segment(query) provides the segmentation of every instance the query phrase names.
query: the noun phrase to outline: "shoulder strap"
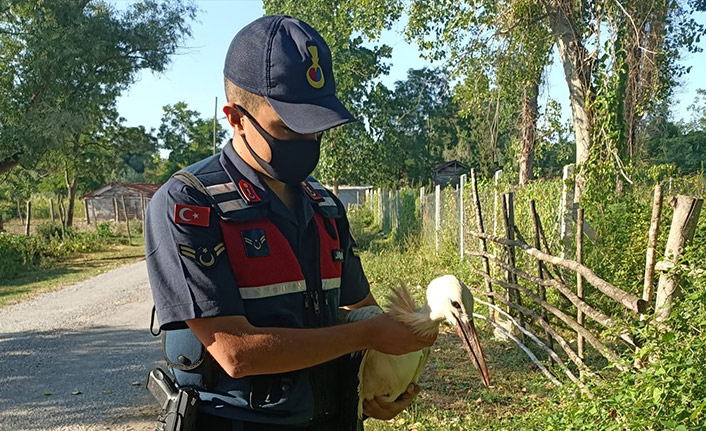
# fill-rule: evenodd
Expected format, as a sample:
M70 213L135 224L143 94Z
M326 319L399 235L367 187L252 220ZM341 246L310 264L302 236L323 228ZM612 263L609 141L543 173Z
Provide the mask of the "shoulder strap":
M223 182L208 185L204 185L197 175L183 168L172 176L203 194L222 219L234 221L247 221L264 217L264 210L258 205L250 205L248 201L241 196L241 191L237 189L230 179L226 176ZM248 183L251 188L253 186Z
M336 200L330 192L313 177L308 178L302 182L302 187L306 193L315 210L322 214L324 217L333 218L339 218L343 216L343 212L339 207Z

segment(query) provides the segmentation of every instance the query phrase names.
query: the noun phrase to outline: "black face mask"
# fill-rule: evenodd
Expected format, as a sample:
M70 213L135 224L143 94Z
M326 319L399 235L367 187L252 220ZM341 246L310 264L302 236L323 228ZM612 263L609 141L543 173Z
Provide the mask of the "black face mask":
M251 115L240 106L235 106L239 111L250 119L253 125L269 146L271 153L271 159L269 163L257 155L243 136L243 141L251 154L268 175L280 182L291 185L296 185L302 182L313 171L317 164L320 156L321 134L314 140L283 140L275 138L265 131Z

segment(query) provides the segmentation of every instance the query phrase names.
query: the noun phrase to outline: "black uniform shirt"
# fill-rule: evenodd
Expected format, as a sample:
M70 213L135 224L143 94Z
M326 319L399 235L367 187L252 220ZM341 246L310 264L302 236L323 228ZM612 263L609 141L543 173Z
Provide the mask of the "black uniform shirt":
M292 303L277 298L249 300L261 304L257 306L246 305L240 296L227 254L220 245L223 241L218 215L214 209L210 211L208 227L175 223L175 204L209 207L209 202L203 194L173 177L157 191L148 207L145 230L147 267L160 326L165 330L185 327L184 321L196 318L235 315L245 315L255 326L288 326L297 327L310 326L299 321L277 321L276 316L281 313L292 313ZM225 168L231 178L240 177L255 185L257 193L266 207L268 217L286 238L300 264L308 289L320 282L320 263L318 259L318 235L312 204L303 190L299 193L296 211L292 213L258 176L256 172L239 157L229 141L220 155L199 162L213 166L218 162ZM362 300L369 294L369 286L359 259L353 252L354 243L349 232L349 226L341 202L331 194L343 215L336 222L344 255L342 270L339 306L350 305ZM216 258L211 266L205 267L197 262L201 252Z

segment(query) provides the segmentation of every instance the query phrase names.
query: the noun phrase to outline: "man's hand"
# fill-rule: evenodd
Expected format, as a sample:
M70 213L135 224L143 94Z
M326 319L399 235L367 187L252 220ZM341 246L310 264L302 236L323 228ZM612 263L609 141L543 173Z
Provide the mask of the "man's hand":
M399 355L423 349L434 344L437 334L430 337L422 337L413 333L409 327L393 319L387 314L382 314L366 320L375 326L373 334L369 340L371 348L380 352L393 355Z
M407 391L400 395L395 401L389 402L384 402L381 398L376 396L373 400L363 400L363 410L364 414L370 417L382 420L388 420L394 418L411 404L414 399L420 392L420 388L417 384L413 383L408 386Z

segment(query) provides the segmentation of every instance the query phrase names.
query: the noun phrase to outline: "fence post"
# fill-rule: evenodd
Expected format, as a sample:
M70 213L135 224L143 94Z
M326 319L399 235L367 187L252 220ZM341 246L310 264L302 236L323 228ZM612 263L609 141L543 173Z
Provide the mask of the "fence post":
M499 182L503 172L502 170L497 170L494 175L494 186L495 184L494 193L494 197L493 228L493 235L497 237L498 227L498 218L499 194Z
M536 208L536 204L534 200L530 200L530 211L533 223L534 237L534 245L537 250L542 250L541 241L541 233L540 220ZM540 260L536 260L537 266L537 275L540 280L544 280L543 264ZM544 285L538 283L540 298L544 301L546 301L546 289ZM545 328L545 337L550 348L553 348L553 341L550 333ZM548 322L547 310L542 306L541 313L541 318Z
M439 249L439 233L441 225L441 187L438 183L435 187L435 246L437 253Z
M659 229L663 199L662 190L662 186L658 183L655 187L652 212L647 246L645 272L642 298L646 301L648 309L652 301L654 286L654 276L656 252L655 249L659 233ZM640 320L644 322L647 318L647 314L640 315Z
M574 169L574 164L564 166L563 171L563 181L561 203L561 217L560 221L561 225L561 236L563 244L563 249L561 255L564 258L571 258L571 240L574 234L572 217L574 198L574 183L573 179Z
M66 224L65 209L64 209L62 196L60 193L57 197L57 203L60 220L62 236L62 238L64 238L66 233Z
M88 202L85 198L84 201L84 207L86 222L87 226L91 224L89 215Z
M507 193L503 195L503 211L506 233L506 238L511 241L514 241L515 237L514 232L514 193ZM506 291L506 299L518 305L522 305L520 294L518 290L513 288L508 288ZM507 246L507 262L510 268L516 268L514 246ZM516 275L511 271L507 270L507 281L511 284L517 284L518 282ZM519 316L520 320L520 324L524 327L523 315L520 312ZM508 309L508 312L513 313L517 316L517 312L513 308L512 310Z
M399 229L399 224L400 218L399 214L400 204L400 193L399 189L396 189L395 192L394 208L395 216L395 230Z
M113 199L114 206L115 218L116 223L119 223L120 219L119 218L119 211L117 197L114 196Z
M680 195L672 199L670 203L675 209L665 250L665 259L673 264L677 263L684 248L693 237L703 203L703 199ZM659 279L655 304L655 321L660 322L667 320L671 312L674 297L680 295L678 275L663 272Z
M129 219L127 209L125 202L124 195L121 195L121 201L125 217L127 233L128 235L129 245L132 245L130 229L129 223Z
M94 223L94 227L96 228L96 232L98 232L98 221L96 216L95 205L95 200L93 199L91 199L91 210L92 216Z
M30 235L31 217L31 201L28 200L26 203L26 220L25 231L25 235L28 236Z
M50 198L50 214L51 222L53 223L55 220L54 205L53 198Z
M391 233L394 227L394 220L395 216L394 212L395 208L394 203L394 198L395 194L394 194L393 190L389 190L388 195L388 202L387 200L388 207L388 228Z
M24 226L24 219L23 215L21 211L20 201L18 198L16 201L16 205L18 217L22 225L23 224Z
M577 208L576 233L576 260L579 264L583 264L583 230L584 212L583 208ZM583 278L581 274L577 272L576 277L576 291L577 295L581 300L584 297ZM577 333L577 354L582 360L585 359L584 352L584 338L581 334ZM577 309L577 323L583 326L584 322L584 313L579 309Z
M464 243L464 190L467 178L466 174L462 174L459 180L459 199L458 197L459 205L459 254L460 260L463 260L465 252Z
M476 219L478 230L481 234L485 233L479 196L475 169L471 169L471 177L474 207L475 207ZM490 268L488 256L483 256L483 262L484 272L488 276L484 278L486 290L488 293L492 293L492 285L490 281ZM479 238L481 250L484 254L488 252L486 239L482 238ZM491 307L489 310L489 318L491 321L495 321L495 310ZM494 304L494 300L493 296L488 296L488 301L490 304Z

